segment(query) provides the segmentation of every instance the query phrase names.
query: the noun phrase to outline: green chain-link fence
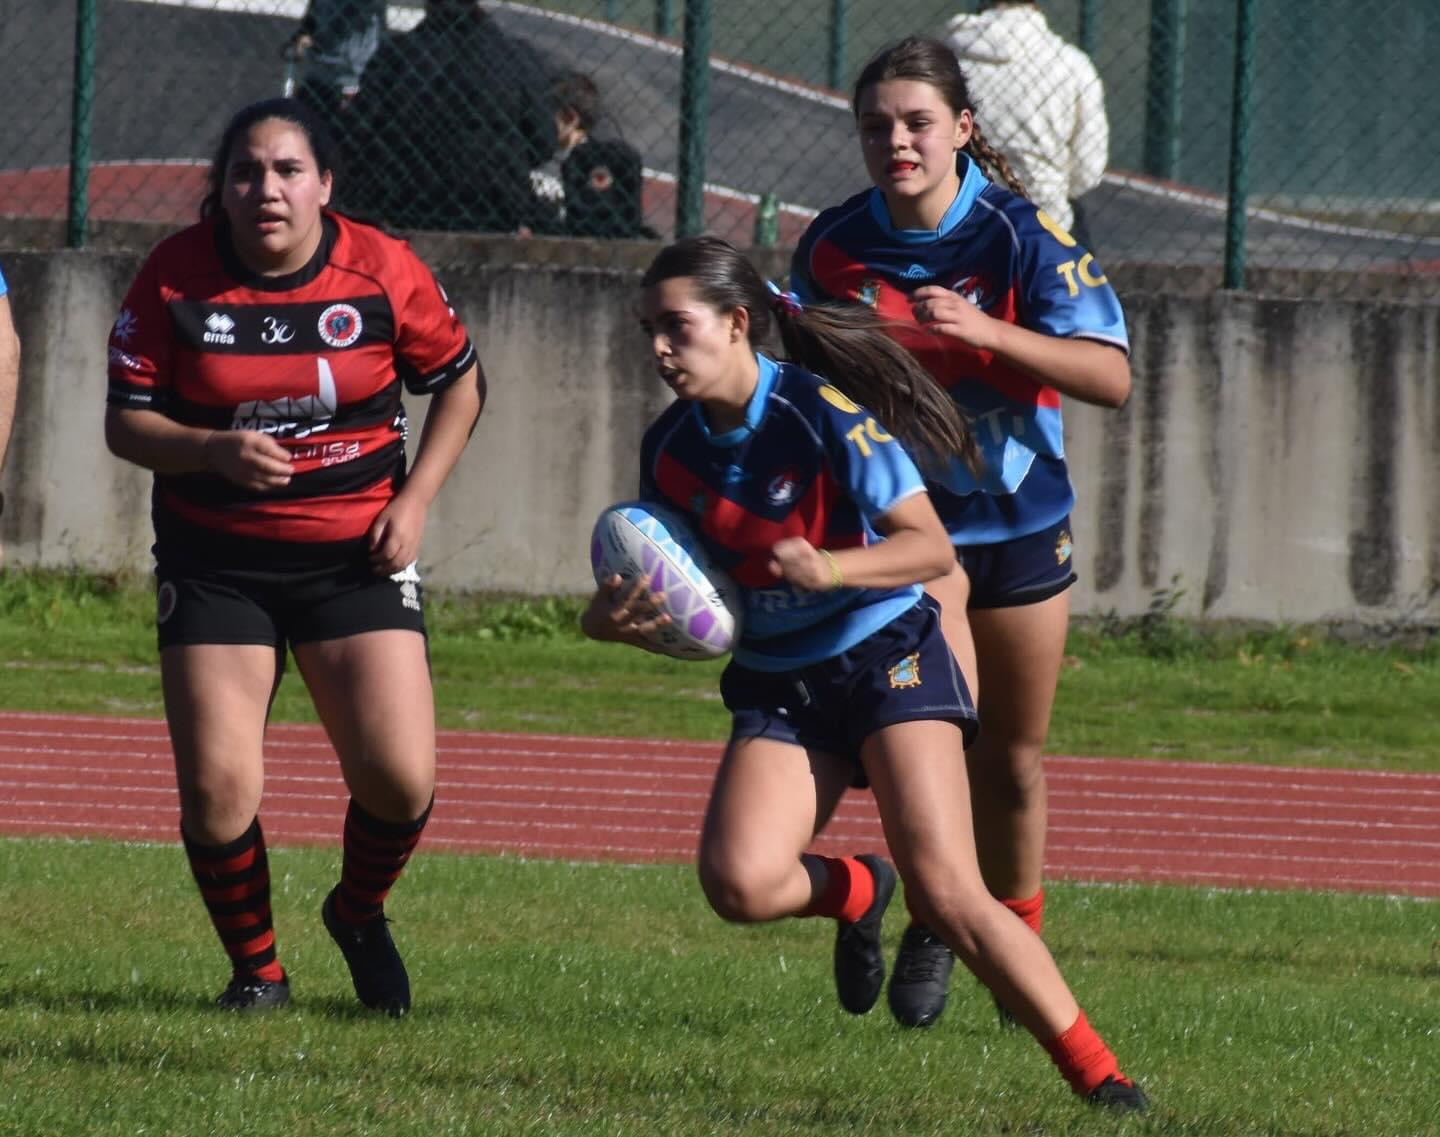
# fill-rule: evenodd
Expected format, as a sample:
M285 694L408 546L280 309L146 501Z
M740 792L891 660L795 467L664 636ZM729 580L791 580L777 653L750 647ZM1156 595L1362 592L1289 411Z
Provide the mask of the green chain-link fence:
M605 0L481 5L504 40L479 47L469 18L445 29L420 5L348 0L358 20L384 9L385 39L363 73L325 24L327 6L282 0L11 0L0 33L11 110L0 126L0 234L58 234L79 245L104 222L142 219L178 224L194 218L210 150L228 115L244 103L291 89L329 104L346 159L340 203L398 226L622 239L707 230L742 243L791 243L816 211L865 187L847 88L859 66L879 45L909 33L946 34L947 21L981 7L975 0ZM1079 197L1090 241L1107 266L1178 266L1217 286L1243 287L1257 270L1368 271L1403 277L1412 295L1440 296L1440 126L1431 108L1440 94L1440 21L1430 0L1050 0L1037 5L1052 30L1090 55L1103 85L1110 137L1103 181ZM589 131L582 143L565 152L567 114L556 120L555 93ZM1064 65L1030 54L1031 88ZM993 92L978 119L1002 121ZM989 130L1003 150L1026 145Z

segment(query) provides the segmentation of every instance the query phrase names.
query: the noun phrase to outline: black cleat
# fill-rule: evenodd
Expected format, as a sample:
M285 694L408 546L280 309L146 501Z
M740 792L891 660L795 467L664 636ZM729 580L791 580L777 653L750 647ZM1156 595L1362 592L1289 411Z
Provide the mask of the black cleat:
M331 889L322 906L322 920L330 935L340 949L349 968L357 998L365 1006L397 1018L407 1014L412 1006L408 975L388 929L386 918L382 916L365 924L353 925L340 921L336 915L334 901L336 889Z
M856 858L871 872L874 883L874 898L865 913L853 923L838 925L834 950L834 973L838 997L843 1008L853 1014L864 1014L873 1008L884 985L885 968L881 937L883 915L892 897L896 883L896 872L884 858L871 854L864 854Z
M1148 1110L1148 1100L1138 1085L1129 1079L1122 1076L1110 1075L1085 1097L1088 1103L1123 1113L1140 1113Z
M909 1028L928 1027L937 1021L946 1006L949 981L955 958L950 948L926 926L912 923L903 934L888 990L888 1002L893 1016L900 1025Z
M287 1005L289 1000L288 977L277 981L268 981L251 974L236 974L215 1001L218 1008L227 1012L250 1013L277 1010Z

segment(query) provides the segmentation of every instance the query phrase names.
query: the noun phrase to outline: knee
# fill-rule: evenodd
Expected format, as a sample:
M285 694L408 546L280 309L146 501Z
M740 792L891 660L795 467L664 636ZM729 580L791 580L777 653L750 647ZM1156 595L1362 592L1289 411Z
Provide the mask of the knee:
M698 867L699 880L703 892L713 911L723 920L733 923L755 923L775 918L773 907L774 886L771 875L758 866L727 858L702 855Z
M905 884L907 905L915 917L940 935L964 963L976 958L986 921L992 917L993 901L981 882L949 881L922 877L916 880L906 879Z

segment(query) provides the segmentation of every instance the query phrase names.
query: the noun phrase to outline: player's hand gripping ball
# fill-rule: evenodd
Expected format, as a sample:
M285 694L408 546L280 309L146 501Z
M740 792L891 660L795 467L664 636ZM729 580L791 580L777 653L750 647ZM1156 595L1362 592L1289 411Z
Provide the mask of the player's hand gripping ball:
M601 512L592 532L591 559L597 584L618 575L628 585L643 575L650 577L650 592L664 594L658 609L670 617L671 623L646 637L659 652L676 658L693 660L717 658L730 651L740 632L740 607L738 591L725 573L710 562L700 541L680 512L657 502L622 502Z

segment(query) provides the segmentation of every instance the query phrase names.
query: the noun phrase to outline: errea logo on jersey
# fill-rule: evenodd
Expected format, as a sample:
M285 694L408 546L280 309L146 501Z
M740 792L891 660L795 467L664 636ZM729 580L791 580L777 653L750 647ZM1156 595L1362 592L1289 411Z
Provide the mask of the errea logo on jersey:
M211 312L206 318L204 323L206 330L202 336L203 342L210 344L233 345L237 342L234 334L235 322L233 318L222 312Z

